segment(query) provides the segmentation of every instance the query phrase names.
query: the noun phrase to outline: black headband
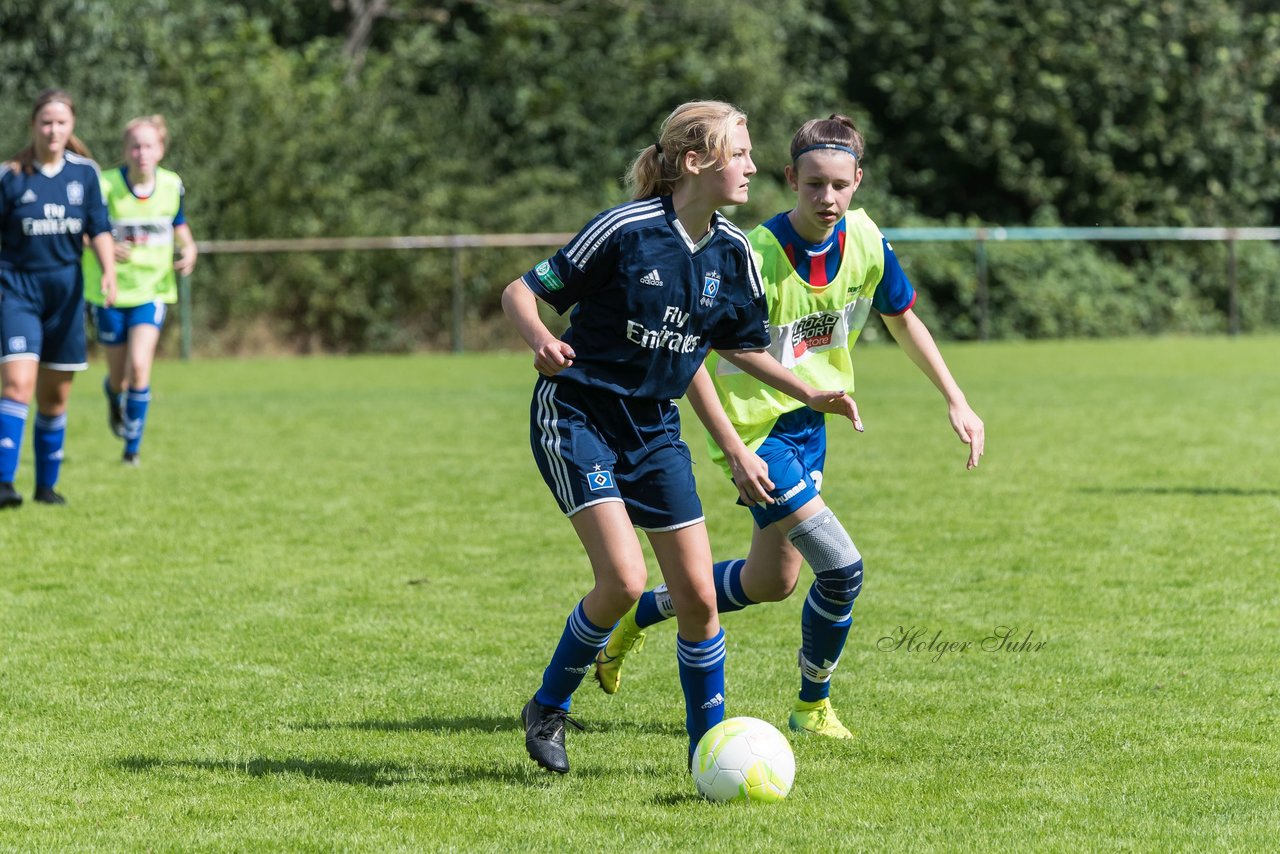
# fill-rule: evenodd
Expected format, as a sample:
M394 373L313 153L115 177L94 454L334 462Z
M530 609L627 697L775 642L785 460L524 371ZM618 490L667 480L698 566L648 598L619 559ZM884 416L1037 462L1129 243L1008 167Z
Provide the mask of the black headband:
M842 151L850 154L856 160L860 159L856 151L852 148L848 146L837 144L816 144L802 148L793 156L793 160L798 159L802 154L816 150L831 150Z

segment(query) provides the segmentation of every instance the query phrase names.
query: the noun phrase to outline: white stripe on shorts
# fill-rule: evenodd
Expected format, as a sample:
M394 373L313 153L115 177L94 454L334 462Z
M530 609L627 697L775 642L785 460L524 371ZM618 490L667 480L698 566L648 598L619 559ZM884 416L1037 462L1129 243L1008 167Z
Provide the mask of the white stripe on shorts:
M540 443L546 453L548 466L554 485L554 490L563 507L570 509L573 505L573 497L567 465L561 452L561 438L557 429L558 413L555 403L555 384L540 379L535 395L538 405L538 422L541 433Z

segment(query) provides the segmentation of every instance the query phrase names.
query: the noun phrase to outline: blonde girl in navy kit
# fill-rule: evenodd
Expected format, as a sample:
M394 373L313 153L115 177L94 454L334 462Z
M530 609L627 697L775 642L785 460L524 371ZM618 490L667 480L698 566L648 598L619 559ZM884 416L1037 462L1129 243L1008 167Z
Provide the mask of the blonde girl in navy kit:
M55 490L63 452L67 405L74 373L87 369L81 260L86 236L102 267L101 292L107 305L115 299L115 270L109 218L101 193L99 171L83 144L74 136L75 114L72 99L63 90L49 89L39 94L32 110L30 144L9 161L0 164L0 508L21 506L23 498L14 485L22 439L33 395L38 408L32 437L35 451L35 501L48 504L65 504L65 499Z
M538 689L521 714L529 755L542 767L562 774L569 768L563 737L571 698L614 625L645 589L647 570L635 528L645 531L672 596L678 618L677 651L690 751L704 732L724 717L724 636L717 617L710 546L674 399L683 395L710 348L767 383L821 410L856 417L856 407L844 391L820 392L795 378L768 355L767 307L746 236L717 212L718 207L746 202L753 166L745 115L728 104L701 100L679 106L665 121L658 141L639 154L628 175L635 200L596 216L569 244L505 288L503 308L533 352L538 374L531 409L531 444L537 464L561 511L568 516L589 557L596 583L572 611ZM558 340L538 318L538 299L562 313L572 309L569 330Z

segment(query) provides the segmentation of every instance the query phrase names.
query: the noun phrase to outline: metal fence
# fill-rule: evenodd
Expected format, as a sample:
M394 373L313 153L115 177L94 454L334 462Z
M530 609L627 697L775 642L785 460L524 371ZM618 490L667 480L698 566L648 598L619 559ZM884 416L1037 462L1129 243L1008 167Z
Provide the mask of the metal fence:
M936 228L885 228L882 233L893 242L966 242L974 244L979 338L987 341L990 330L987 248L988 242L1065 241L1114 242L1191 241L1225 243L1227 248L1228 328L1233 336L1241 331L1235 244L1242 241L1280 241L1280 228L1226 227L1187 228L1169 227L940 227ZM451 253L452 285L451 308L451 350L463 351L463 323L466 310L462 254L468 250L504 247L561 247L575 236L571 233L536 233L530 234L423 236L198 241L201 254L226 254L401 250L447 250ZM179 284L182 359L190 358L192 339L189 278L183 277Z

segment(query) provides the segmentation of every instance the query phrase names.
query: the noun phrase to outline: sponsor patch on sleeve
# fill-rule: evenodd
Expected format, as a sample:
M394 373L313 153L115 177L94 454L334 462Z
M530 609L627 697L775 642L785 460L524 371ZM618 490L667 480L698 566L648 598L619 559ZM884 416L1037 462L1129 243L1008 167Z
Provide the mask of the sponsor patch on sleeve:
M564 284L552 268L549 260L544 260L535 267L534 272L536 277L543 287L548 291L556 291L563 288Z

